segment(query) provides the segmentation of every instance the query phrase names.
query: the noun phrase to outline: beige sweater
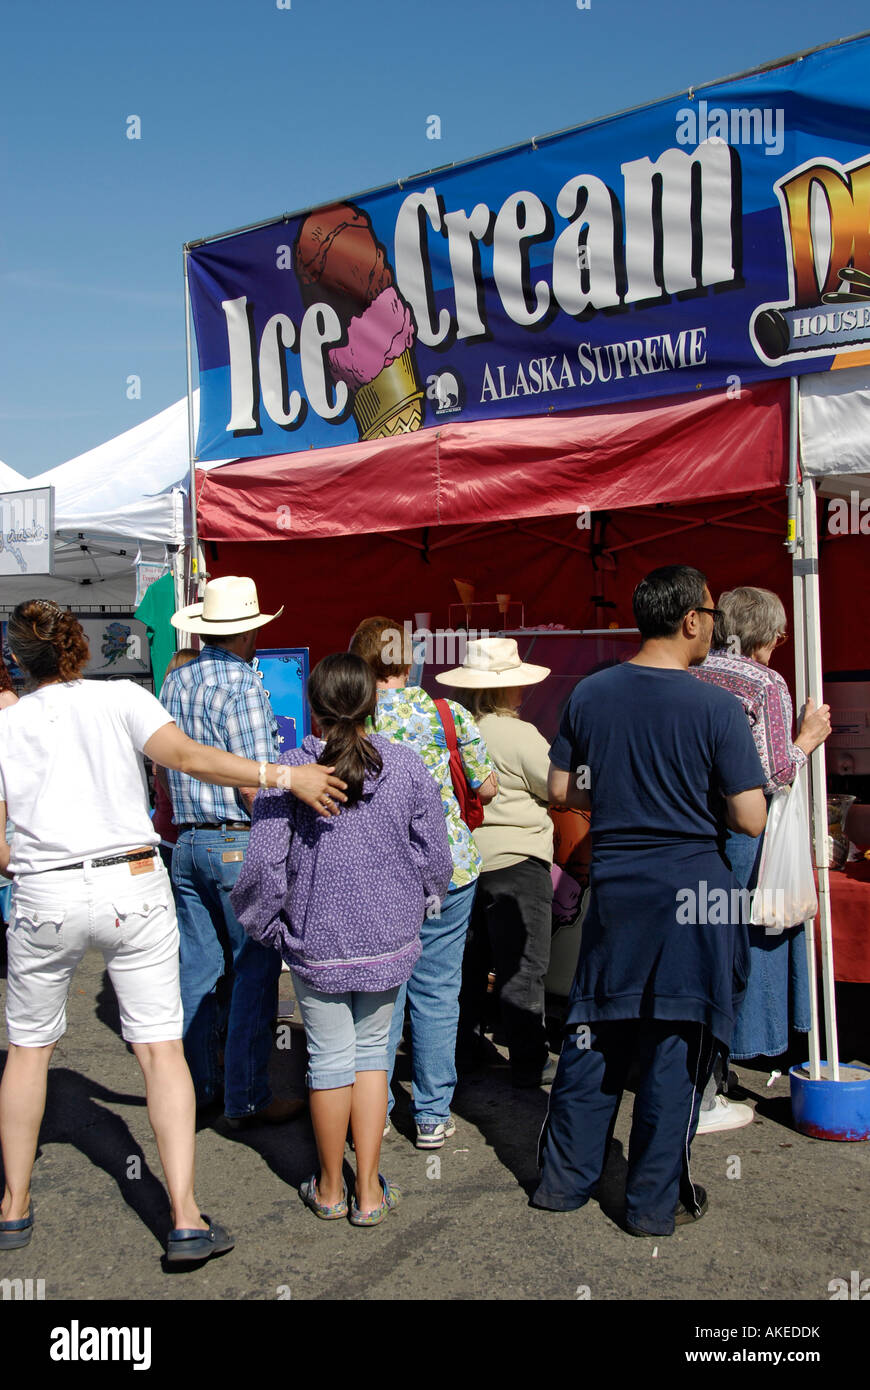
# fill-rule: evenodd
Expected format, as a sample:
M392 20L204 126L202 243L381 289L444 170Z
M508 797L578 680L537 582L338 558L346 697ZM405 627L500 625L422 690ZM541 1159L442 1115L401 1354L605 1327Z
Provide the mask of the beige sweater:
M548 812L547 781L549 766L549 745L533 724L508 716L489 714L477 721L483 738L498 773L499 789L495 799L484 808L484 824L474 832L474 839L482 856L484 872L509 866L531 856L551 864L553 855L553 826Z

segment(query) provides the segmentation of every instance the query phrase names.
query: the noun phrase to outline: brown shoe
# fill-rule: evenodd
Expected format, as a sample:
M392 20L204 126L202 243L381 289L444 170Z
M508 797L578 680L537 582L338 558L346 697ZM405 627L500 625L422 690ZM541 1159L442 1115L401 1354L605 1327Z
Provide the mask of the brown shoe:
M273 1098L269 1105L249 1115L237 1117L223 1116L227 1124L233 1130L256 1127L260 1125L285 1123L299 1116L307 1107L307 1100Z

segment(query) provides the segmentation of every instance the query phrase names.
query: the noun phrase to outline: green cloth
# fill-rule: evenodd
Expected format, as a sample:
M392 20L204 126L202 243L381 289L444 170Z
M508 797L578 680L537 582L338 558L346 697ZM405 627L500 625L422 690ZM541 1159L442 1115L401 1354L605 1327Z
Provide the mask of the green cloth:
M155 693L159 695L169 662L176 650L176 629L172 627L170 619L175 609L175 600L173 575L169 572L149 586L133 616L145 625L150 648Z

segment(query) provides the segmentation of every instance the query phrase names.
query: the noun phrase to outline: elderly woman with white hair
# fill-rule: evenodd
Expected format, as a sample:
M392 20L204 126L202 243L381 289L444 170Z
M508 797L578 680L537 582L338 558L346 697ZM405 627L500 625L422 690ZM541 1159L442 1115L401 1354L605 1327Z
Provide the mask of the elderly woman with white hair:
M808 699L798 737L792 742L793 707L785 679L768 666L773 652L788 637L785 609L777 595L765 589L741 586L721 595L711 651L704 663L691 669L693 675L726 689L743 703L767 780L764 790L768 801L776 790L791 785L811 754L831 733L829 706ZM750 971L746 993L735 1026L730 1055L736 1059L778 1055L788 1049L789 1025L798 1032L810 1030L809 987L803 926L796 926L777 936L766 936L764 928L750 927ZM740 887L753 888L757 878L763 835L756 839L729 830L725 851ZM739 1127L753 1118L749 1107L730 1104L710 1091L704 1098L698 1132Z

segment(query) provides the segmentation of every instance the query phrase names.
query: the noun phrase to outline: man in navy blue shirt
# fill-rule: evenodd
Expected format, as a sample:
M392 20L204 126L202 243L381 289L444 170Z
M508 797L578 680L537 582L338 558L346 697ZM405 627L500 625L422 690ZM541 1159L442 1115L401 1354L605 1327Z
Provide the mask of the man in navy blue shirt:
M706 1211L706 1193L689 1178L689 1153L703 1090L718 1046L727 1046L749 966L745 906L723 851L726 826L757 837L765 827L764 775L742 707L726 691L691 679L687 668L703 661L709 649L716 611L703 574L687 566L666 566L645 577L632 599L643 644L636 658L581 680L570 698L550 754L550 801L591 810L591 896L569 1008L567 1031L538 1152L542 1175L532 1203L551 1210L573 1210L585 1204L600 1179L628 1070L636 1062L639 1071L628 1160L626 1227L635 1235L667 1235Z

